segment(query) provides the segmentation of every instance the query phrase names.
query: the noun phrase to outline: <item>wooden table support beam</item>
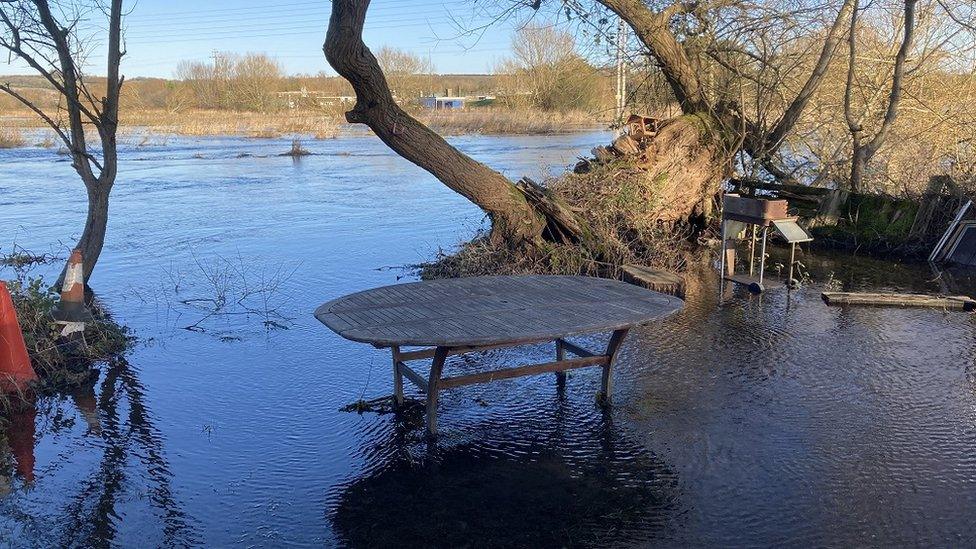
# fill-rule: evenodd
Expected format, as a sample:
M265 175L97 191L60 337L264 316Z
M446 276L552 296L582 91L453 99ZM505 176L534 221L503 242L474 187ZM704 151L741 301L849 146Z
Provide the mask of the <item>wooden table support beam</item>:
M605 355L607 360L603 368L601 384L601 391L597 399L604 404L610 404L612 399L612 370L616 360L617 354L624 340L629 332L629 328L614 331L609 341Z
M585 349L570 342L564 339L558 339L556 343L564 349L569 351L574 354L580 357L588 357L597 356L597 354Z
M402 362L398 361L396 365L398 373L402 376L404 376L418 387L421 391L426 393L429 389L428 382L419 374ZM402 377L401 378L401 399L402 397Z
M399 382L395 379L395 392L399 383L399 394L398 403L402 402L402 378L406 377L426 394L427 407L426 414L428 436L437 436L437 405L440 390L468 385L552 372L557 373L557 385L564 387L566 370L595 366L602 366L601 388L597 399L604 404L610 404L612 388L612 372L616 356L630 329L620 329L612 333L605 354L596 354L561 338L556 339L556 361L533 364L497 370L450 377L442 377L444 364L448 356L486 350L487 347L465 347L459 348L441 347L405 352L393 347L395 377L399 376ZM403 360L416 360L426 356L432 356L433 360L427 380L405 364ZM566 350L572 353L578 358L565 359ZM513 347L518 345L493 345L489 348Z
M428 385L426 409L427 432L429 436L435 436L437 429L437 412L438 396L440 388L442 370L448 354L449 349L446 347L437 347L433 359L430 373L428 381Z
M440 380L439 387L444 389L473 384L489 382L499 380L551 372L563 372L567 370L597 365L605 365L609 360L604 356L577 358L551 362L528 365L505 369L471 374L460 376L444 378Z

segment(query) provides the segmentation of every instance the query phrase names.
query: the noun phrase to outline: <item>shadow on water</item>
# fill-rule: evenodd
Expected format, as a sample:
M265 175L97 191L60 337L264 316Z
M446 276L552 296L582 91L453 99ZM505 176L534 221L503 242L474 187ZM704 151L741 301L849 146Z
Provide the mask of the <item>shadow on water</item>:
M351 547L398 547L404 544L426 547L452 547L485 544L495 547L581 547L617 545L650 541L663 532L678 513L679 483L670 465L622 435L607 415L573 427L573 434L527 441L510 433L502 439L455 444L427 443L420 439L415 428L408 429L402 424L393 425L368 452L370 462L360 476L339 487L334 494L330 518L341 541ZM579 451L589 445L591 451Z
M46 517L18 510L16 491L0 501L2 515L14 520L8 529L20 541L30 540L39 545L75 546L81 539L90 547L106 547L118 544L119 524L128 514L125 508L135 499L146 499L160 529L156 544L169 547L190 546L198 542L192 522L175 496L171 486L172 474L163 451L163 441L152 421L152 416L145 403L145 391L135 371L125 359L117 359L106 368L96 396L94 385L79 389L69 396L83 421L86 437L92 437L101 450L101 455L90 474L80 482L75 493L58 494L60 510L48 509ZM41 478L55 473L60 464L52 463L47 470L35 472L33 453L38 440L46 435L55 437L75 426L71 411L63 409L67 399L44 397L11 412L6 436L13 460L0 475L11 480L8 486L13 490L12 471L22 483L22 493L34 489L35 475ZM39 415L44 423L38 429L35 420Z

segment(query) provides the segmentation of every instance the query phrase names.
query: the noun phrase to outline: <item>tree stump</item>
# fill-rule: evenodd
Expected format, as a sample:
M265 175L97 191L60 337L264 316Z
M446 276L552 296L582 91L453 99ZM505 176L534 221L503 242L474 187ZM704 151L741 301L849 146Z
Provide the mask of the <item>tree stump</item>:
M629 283L647 288L648 289L675 296L684 299L685 295L686 287L684 279L679 275L666 271L653 269L647 266L635 265L624 265L622 268L622 280Z

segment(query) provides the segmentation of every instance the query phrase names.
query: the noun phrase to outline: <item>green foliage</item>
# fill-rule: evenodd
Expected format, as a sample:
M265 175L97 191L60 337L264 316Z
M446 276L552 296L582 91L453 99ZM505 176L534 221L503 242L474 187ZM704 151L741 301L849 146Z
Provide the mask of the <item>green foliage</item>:
M895 250L907 255L924 251L928 247L911 233L920 205L914 201L897 199L881 195L851 193L841 209L840 221L835 225L815 227L811 231L816 238L844 248L856 248L866 252L883 254Z

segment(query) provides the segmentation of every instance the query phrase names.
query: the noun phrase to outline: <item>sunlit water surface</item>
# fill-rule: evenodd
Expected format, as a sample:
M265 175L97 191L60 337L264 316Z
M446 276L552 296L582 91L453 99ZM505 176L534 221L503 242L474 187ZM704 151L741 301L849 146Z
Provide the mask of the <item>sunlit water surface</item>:
M479 210L368 136L304 143L316 155L297 160L276 155L290 148L287 140L169 138L124 147L106 248L92 283L106 306L140 338L126 361L104 366L92 391L38 401L36 412L15 416L7 438L19 459L0 474L0 543L18 546L94 545L155 546L437 546L852 545L976 544L976 337L972 315L929 310L827 308L818 297L824 287L938 290L947 282L971 288L965 276L935 278L929 270L867 261L804 256L812 280L799 292L770 291L760 298L732 291L720 297L716 279L692 276L689 303L679 316L635 330L621 352L611 410L596 407L597 369L574 371L561 394L549 375L449 390L441 396L441 438L431 446L416 426L393 416L339 411L346 404L391 393L390 357L382 351L340 339L311 317L314 306L337 296L415 276L400 267L430 259L474 233L483 223ZM84 192L67 162L49 149L0 150L0 246L63 254L83 223ZM511 177L557 172L608 135L581 134L551 137L461 137L454 144ZM204 273L242 263L250 287L278 283L267 304L281 328L267 328L262 315L207 316L179 301L214 296ZM492 352L482 359L494 365L551 359L552 348ZM447 369L464 370L472 359L458 358Z

